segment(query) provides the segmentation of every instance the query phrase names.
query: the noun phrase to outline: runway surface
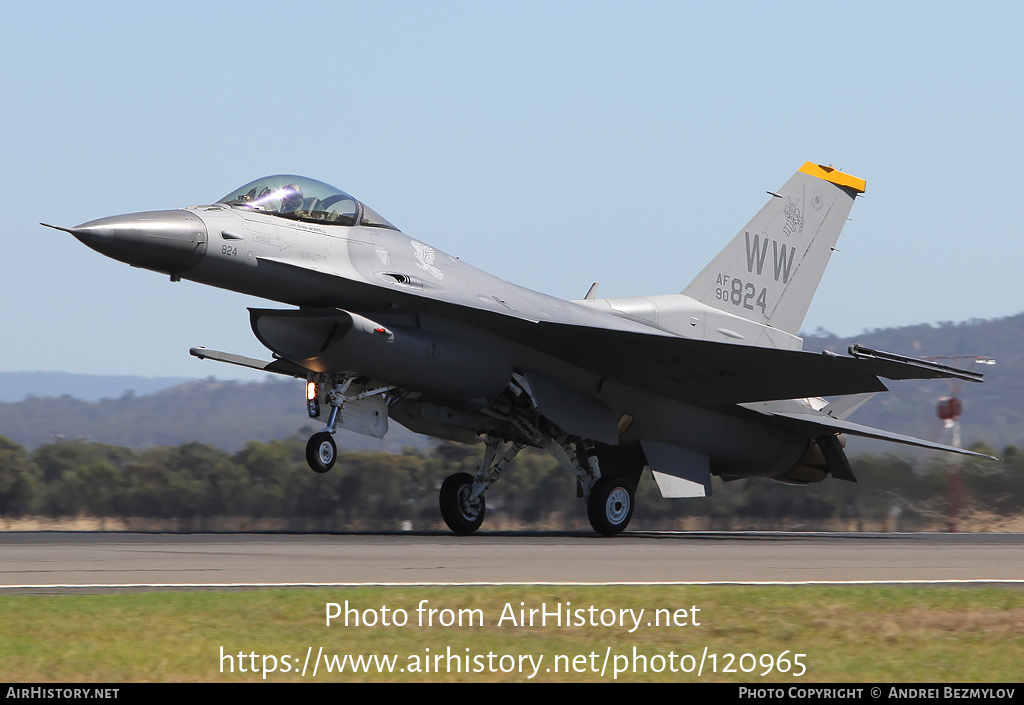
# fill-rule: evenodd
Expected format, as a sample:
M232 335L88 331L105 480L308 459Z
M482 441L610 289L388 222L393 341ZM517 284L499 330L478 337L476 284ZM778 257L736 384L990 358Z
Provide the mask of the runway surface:
M26 532L0 534L0 592L101 588L115 586L168 586L172 587L353 584L558 583L856 582L867 581L908 582L935 581L1024 583L1024 534L821 534L757 532L635 532L608 539L586 534L550 533L481 533L470 537L436 534L171 534Z

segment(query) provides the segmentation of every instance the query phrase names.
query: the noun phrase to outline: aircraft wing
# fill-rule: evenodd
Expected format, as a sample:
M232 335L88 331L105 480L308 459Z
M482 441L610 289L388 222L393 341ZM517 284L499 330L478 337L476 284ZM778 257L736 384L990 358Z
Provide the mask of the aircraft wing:
M972 381L981 381L982 375L873 350L870 356L862 354L863 348L851 348L852 356L779 349L601 329L541 322L540 328L556 330L565 337L574 339L573 347L579 348L581 343L591 352L580 354L591 362L587 366L604 375L681 400L712 406L721 406L756 401L842 395L887 391L879 377L895 380L954 377Z
M887 391L879 377L893 380L955 377L980 382L982 375L910 358L854 347L849 356L688 339L610 315L598 318L594 312L580 307L580 322L537 320L512 310L496 311L456 300L444 294L431 296L381 287L286 263L260 258L260 266L275 266L292 271L307 293L298 305L314 307L331 307L340 299L352 302L352 310L373 315L373 310L406 311L453 320L505 338L600 375L669 398L710 407L728 407L739 403L810 397L834 396Z

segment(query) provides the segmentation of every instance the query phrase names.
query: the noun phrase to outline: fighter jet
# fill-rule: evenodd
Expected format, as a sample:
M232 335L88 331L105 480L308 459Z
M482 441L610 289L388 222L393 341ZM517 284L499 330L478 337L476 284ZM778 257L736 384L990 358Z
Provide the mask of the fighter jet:
M454 533L468 534L482 526L486 493L525 446L542 448L573 476L593 527L599 534L616 535L629 525L642 472L648 467L665 497L709 496L712 475L728 480L761 476L799 485L827 478L856 481L844 451L846 434L969 454L974 453L849 422L846 417L872 394L887 390L881 379L955 378L981 382L981 374L852 345L849 355L804 351L798 331L856 197L865 191L865 180L807 161L681 293L599 300L592 289L583 300L566 301L511 284L407 235L364 203L327 183L289 174L256 179L209 205L101 218L64 230L97 252L137 267L274 301L294 308L249 308L252 331L273 354L270 362L203 348L192 348L194 356L304 379L307 414L325 425L307 441L306 457L313 471L328 472L338 456L334 435L338 428L383 438L390 420L429 436L463 442L486 439L479 472L450 475L440 487L440 514Z

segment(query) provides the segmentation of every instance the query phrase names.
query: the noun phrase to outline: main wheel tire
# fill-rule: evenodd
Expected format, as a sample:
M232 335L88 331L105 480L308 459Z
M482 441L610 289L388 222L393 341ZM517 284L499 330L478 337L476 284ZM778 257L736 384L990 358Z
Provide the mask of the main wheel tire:
M328 431L322 431L310 436L306 446L306 459L310 468L317 473L326 473L331 470L335 463L337 456L337 448L332 434Z
M620 477L604 476L597 481L591 490L587 505L588 517L595 531L606 536L613 536L623 531L630 522L635 503L634 492L628 480Z
M486 507L483 495L479 496L473 505L469 504L469 497L472 491L473 481L473 476L467 473L457 473L446 478L442 484L439 495L439 501L442 517L449 528L455 533L461 535L471 534L480 527L484 519Z

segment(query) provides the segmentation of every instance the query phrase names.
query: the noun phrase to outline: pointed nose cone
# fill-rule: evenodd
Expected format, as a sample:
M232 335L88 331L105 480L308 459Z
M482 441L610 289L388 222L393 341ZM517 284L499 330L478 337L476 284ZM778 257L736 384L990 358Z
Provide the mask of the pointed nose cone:
M107 256L134 266L174 275L187 271L197 265L206 253L207 233L205 225L198 216L186 210L171 210L138 213L104 218L85 223L69 230L75 237L89 247Z

